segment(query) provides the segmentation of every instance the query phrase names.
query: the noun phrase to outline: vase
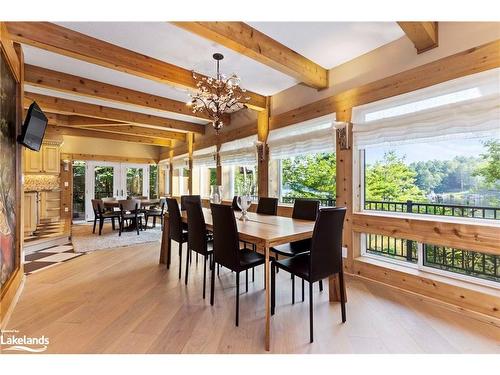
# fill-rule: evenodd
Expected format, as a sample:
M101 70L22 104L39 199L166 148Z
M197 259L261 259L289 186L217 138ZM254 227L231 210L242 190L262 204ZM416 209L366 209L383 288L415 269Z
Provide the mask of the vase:
M222 203L222 199L223 187L220 185L211 185L211 191L210 198L210 202L216 204L220 204Z

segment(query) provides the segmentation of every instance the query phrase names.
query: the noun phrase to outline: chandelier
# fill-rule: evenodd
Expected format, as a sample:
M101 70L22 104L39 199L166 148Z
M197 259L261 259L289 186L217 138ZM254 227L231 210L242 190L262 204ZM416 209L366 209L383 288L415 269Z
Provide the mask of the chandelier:
M250 98L245 96L246 90L240 87L240 80L238 76L233 74L227 78L219 72L219 63L224 57L221 53L216 53L212 56L216 61L217 73L216 78L208 77L198 77L193 71L193 77L197 83L196 84L197 92L193 94L189 94L191 99L187 104L192 107L193 113L204 112L210 119L215 130L217 135L223 126L224 114L230 113L244 107L244 105Z

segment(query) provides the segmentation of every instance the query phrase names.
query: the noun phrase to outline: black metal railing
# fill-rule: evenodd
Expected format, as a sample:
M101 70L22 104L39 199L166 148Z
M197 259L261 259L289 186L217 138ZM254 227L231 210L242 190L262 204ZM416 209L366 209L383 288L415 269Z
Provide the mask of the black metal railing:
M487 254L472 251L433 245L425 244L424 249L423 264L426 266L476 277L500 282L500 256Z
M336 205L336 199L332 197L323 198L307 197L303 197L305 198L316 199L320 201L320 206L325 207L332 207ZM291 197L283 196L285 197L281 197L281 203L289 204L293 204L294 203L296 198L300 198L298 197Z
M423 244L423 265L430 267L447 271L500 282L500 256L486 254L474 251L427 244ZM378 201L365 201L365 210L413 213L446 216L500 220L500 207L488 207L434 203ZM418 262L418 245L416 241L375 234L366 234L366 253L373 254L414 263Z
M439 203L430 203L414 202L410 200L404 202L380 201L366 200L364 205L366 210L373 210L395 212L401 212L423 214L458 217L500 220L500 207L473 206L467 205L459 205Z
M388 257L390 258L402 260L414 263L418 262L418 255L417 242L404 239L375 234L366 234L366 251L369 253Z

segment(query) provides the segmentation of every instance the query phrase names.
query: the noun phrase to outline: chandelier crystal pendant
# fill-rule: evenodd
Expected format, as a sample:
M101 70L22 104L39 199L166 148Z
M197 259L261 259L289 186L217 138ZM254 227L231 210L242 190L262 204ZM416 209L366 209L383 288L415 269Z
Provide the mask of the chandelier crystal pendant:
M219 68L219 63L224 57L221 53L216 53L212 56L216 61L217 73L216 78L208 77L198 77L193 71L193 77L196 82L197 92L193 94L189 94L191 99L187 104L192 107L193 113L202 112L206 113L211 121L217 135L224 124L223 119L225 114L231 113L244 107L246 102L251 98L245 96L246 90L240 87L240 80L238 76L234 74L228 77L221 74Z

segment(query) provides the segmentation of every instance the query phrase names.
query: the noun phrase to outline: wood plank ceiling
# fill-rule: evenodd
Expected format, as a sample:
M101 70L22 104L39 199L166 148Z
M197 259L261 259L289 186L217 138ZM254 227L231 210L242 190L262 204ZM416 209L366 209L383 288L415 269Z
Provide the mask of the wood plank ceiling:
M34 99L49 116L50 133L56 134L121 140L165 147L169 147L189 139L189 134L204 134L208 118L204 113L193 114L183 101L104 82L35 65L27 64L25 68L25 109ZM22 44L133 76L167 85L192 90L197 87L191 70L56 24L45 22L8 22L7 26L13 40ZM179 28L221 45L295 79L299 82L317 89L328 87L328 70L311 60L247 24L240 22L174 22ZM414 43L419 53L437 44L437 24L400 22L401 27ZM266 108L266 96L249 90L249 108L260 111ZM106 107L100 103L111 103ZM132 110L118 108L126 106ZM92 104L92 99L100 104ZM225 121L231 122L229 115Z

